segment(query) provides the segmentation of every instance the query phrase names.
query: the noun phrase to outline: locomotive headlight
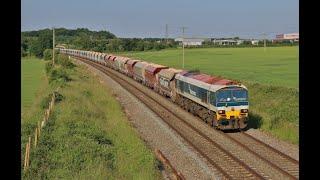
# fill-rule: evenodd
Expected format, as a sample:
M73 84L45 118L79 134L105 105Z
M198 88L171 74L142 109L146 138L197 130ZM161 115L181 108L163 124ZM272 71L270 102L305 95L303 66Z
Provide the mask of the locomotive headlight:
M218 114L225 114L225 110L220 110L219 109Z
M241 109L241 113L248 113L248 109Z

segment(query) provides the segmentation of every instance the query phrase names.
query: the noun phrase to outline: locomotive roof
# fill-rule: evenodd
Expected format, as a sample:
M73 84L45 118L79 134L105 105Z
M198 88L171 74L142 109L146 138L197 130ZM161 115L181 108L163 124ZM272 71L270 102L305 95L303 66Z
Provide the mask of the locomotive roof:
M221 77L217 76L211 76L206 74L202 74L194 72L188 72L184 71L182 72L177 74L175 78L182 81L201 87L210 91L216 91L223 88L232 86L241 87L247 89L244 85L241 84L231 80L225 79Z

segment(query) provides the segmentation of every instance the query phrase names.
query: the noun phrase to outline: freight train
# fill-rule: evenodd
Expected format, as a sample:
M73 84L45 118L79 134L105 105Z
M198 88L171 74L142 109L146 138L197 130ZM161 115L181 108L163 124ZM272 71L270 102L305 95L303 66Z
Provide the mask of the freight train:
M247 127L249 110L248 91L244 85L238 82L217 76L212 76L197 72L171 68L167 66L151 63L132 58L96 52L71 49L59 49L60 53L75 57L83 58L100 64L115 70L130 77L160 94L169 98L184 109L193 114L200 117L204 121L214 127L221 130L239 129L241 130Z

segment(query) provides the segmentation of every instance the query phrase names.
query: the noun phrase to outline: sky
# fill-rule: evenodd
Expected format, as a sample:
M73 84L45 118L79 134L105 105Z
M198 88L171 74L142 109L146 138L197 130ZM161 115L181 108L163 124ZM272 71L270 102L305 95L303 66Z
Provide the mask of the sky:
M119 37L123 38L127 37L131 38L136 37L140 38L153 37L165 37L166 31L166 24L168 24L168 34L170 38L175 38L182 35L182 31L181 27L186 27L185 32L185 37L233 37L238 36L241 38L263 38L265 32L268 38L275 38L275 34L299 32L299 0L53 0L21 0L21 31L26 31L57 27L62 27L70 29L83 28L87 28L91 30L107 30Z

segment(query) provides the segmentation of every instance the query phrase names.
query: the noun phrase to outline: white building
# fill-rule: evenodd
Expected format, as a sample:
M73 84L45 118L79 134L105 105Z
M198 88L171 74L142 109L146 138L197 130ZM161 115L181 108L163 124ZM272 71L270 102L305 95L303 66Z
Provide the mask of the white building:
M288 40L295 41L299 41L299 33L290 33L286 34L280 34L276 35L276 39L274 40L279 41Z
M198 46L202 45L202 43L206 40L202 38L184 38L178 37L180 38L176 38L175 41L180 42L181 45L182 41L184 45L187 46Z
M212 42L217 45L238 45L242 43L242 41L240 41L232 39L213 39Z
M251 40L251 44L254 45L258 45L259 41L260 40Z

